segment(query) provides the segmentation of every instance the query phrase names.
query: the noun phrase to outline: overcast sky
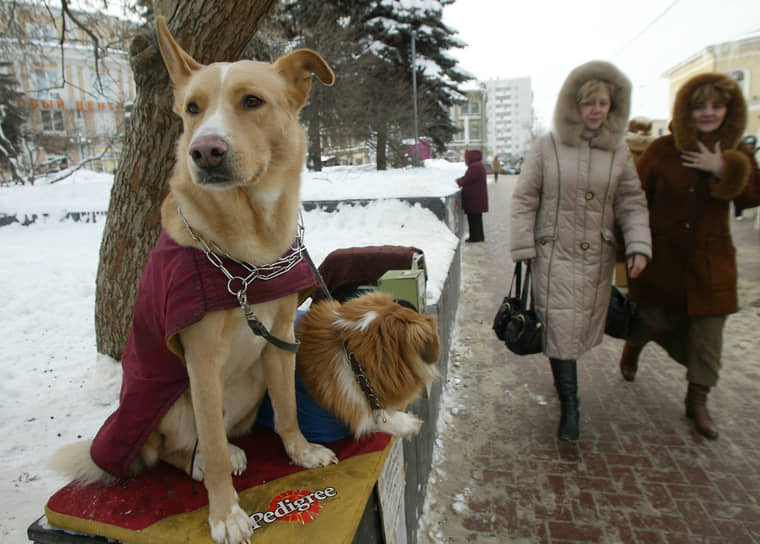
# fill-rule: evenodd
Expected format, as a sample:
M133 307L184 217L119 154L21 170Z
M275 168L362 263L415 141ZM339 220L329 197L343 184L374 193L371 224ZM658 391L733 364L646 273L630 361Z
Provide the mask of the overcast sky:
M444 9L444 23L458 31L458 37L469 45L465 49L449 50L460 62L462 68L480 80L531 76L536 114L546 129L550 127L556 96L569 71L588 60L599 59L612 62L628 75L634 85L631 115L644 115L654 118L669 118L668 85L662 75L664 71L707 46L760 33L760 0L638 0L634 1L604 0L551 1L543 0L459 0Z

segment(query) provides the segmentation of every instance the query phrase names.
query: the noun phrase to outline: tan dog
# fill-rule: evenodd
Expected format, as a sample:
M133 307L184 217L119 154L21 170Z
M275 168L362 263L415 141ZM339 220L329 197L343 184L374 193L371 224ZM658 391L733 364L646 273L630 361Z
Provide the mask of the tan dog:
M329 86L335 81L332 70L317 53L303 48L281 58L275 64L247 61L201 65L186 53L172 37L162 16L157 19L158 43L174 88L174 110L182 118L184 130L177 147L177 161L170 179L170 192L162 206L162 227L179 246L199 247L190 230L238 260L260 266L273 262L287 252L297 235L300 178L305 152L305 135L297 116L310 91L312 73ZM247 463L244 451L228 443L228 437L246 433L253 421L264 394L268 389L275 414L275 427L292 462L305 467L321 467L338 461L331 449L307 442L297 424L294 382L295 356L252 333L241 307L210 312L177 333L178 345L173 348L183 359L191 385L167 411L140 450L130 471L163 459L205 482L209 497L209 525L214 542L234 544L250 540L252 533L250 518L239 506L231 475L244 472ZM250 306L270 334L286 342L293 342L298 293ZM86 482L105 476L94 463L81 460L82 446L61 452L51 464ZM192 460L197 439L198 453L193 464Z
M440 355L440 342L435 318L396 304L391 296L383 293L371 293L342 303L330 300L314 304L298 323L297 336L301 343L297 356L298 372L306 387L317 403L343 421L357 437L369 432L378 431L404 437L415 435L423 422L412 415L400 411L421 392L423 388L439 375L436 365ZM344 342L348 350L360 364L379 405L374 407L359 384L344 350Z

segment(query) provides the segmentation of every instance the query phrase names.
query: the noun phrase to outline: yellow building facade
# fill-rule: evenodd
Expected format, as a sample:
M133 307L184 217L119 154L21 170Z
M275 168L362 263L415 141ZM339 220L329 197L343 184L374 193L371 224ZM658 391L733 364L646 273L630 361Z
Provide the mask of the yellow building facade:
M708 46L671 68L664 75L670 80L669 95L670 112L676 93L685 82L697 74L709 72L718 72L728 74L736 80L743 92L748 108L748 121L745 133L754 135L760 138L760 35L752 37Z
M60 12L48 12L42 4L24 3L14 12L15 27L11 29L7 20L0 20L0 35L15 36L0 43L0 55L6 63L8 73L17 83L16 105L26 116L27 151L38 172L57 171L86 161L89 169L111 173L116 170L123 143L126 122L136 91L126 46L136 27L132 23L107 16L99 17L96 29L102 40L111 46L106 50L99 49L97 62L90 35L78 28L68 28L62 44L61 36L63 25Z

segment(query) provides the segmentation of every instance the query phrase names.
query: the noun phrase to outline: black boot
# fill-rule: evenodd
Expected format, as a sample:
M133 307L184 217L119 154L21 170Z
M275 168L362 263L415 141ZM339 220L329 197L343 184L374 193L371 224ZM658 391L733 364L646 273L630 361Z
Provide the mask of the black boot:
M570 360L550 359L551 366L554 377L555 387L559 397L561 408L561 414L558 435L559 440L566 441L574 441L579 439L579 404L577 396L577 364L575 360Z

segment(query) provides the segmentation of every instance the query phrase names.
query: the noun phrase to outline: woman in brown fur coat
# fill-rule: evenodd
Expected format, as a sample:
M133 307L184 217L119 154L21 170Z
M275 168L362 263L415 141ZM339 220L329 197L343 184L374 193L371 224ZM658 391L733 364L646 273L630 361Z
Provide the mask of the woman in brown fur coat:
M648 199L654 258L640 277L630 279L629 294L639 307L631 335L623 349L620 366L624 379L634 380L639 352L648 341L654 340L665 348L671 357L687 368L688 389L685 401L687 416L694 419L696 430L707 438L717 439L718 431L706 408L707 393L717 383L721 366L722 337L726 316L737 311L737 270L729 223L730 201L742 208L760 205L760 174L753 158L736 149L745 127L747 113L745 101L736 82L723 74L709 73L696 76L685 83L676 96L670 134L651 143L637 163L640 178Z

